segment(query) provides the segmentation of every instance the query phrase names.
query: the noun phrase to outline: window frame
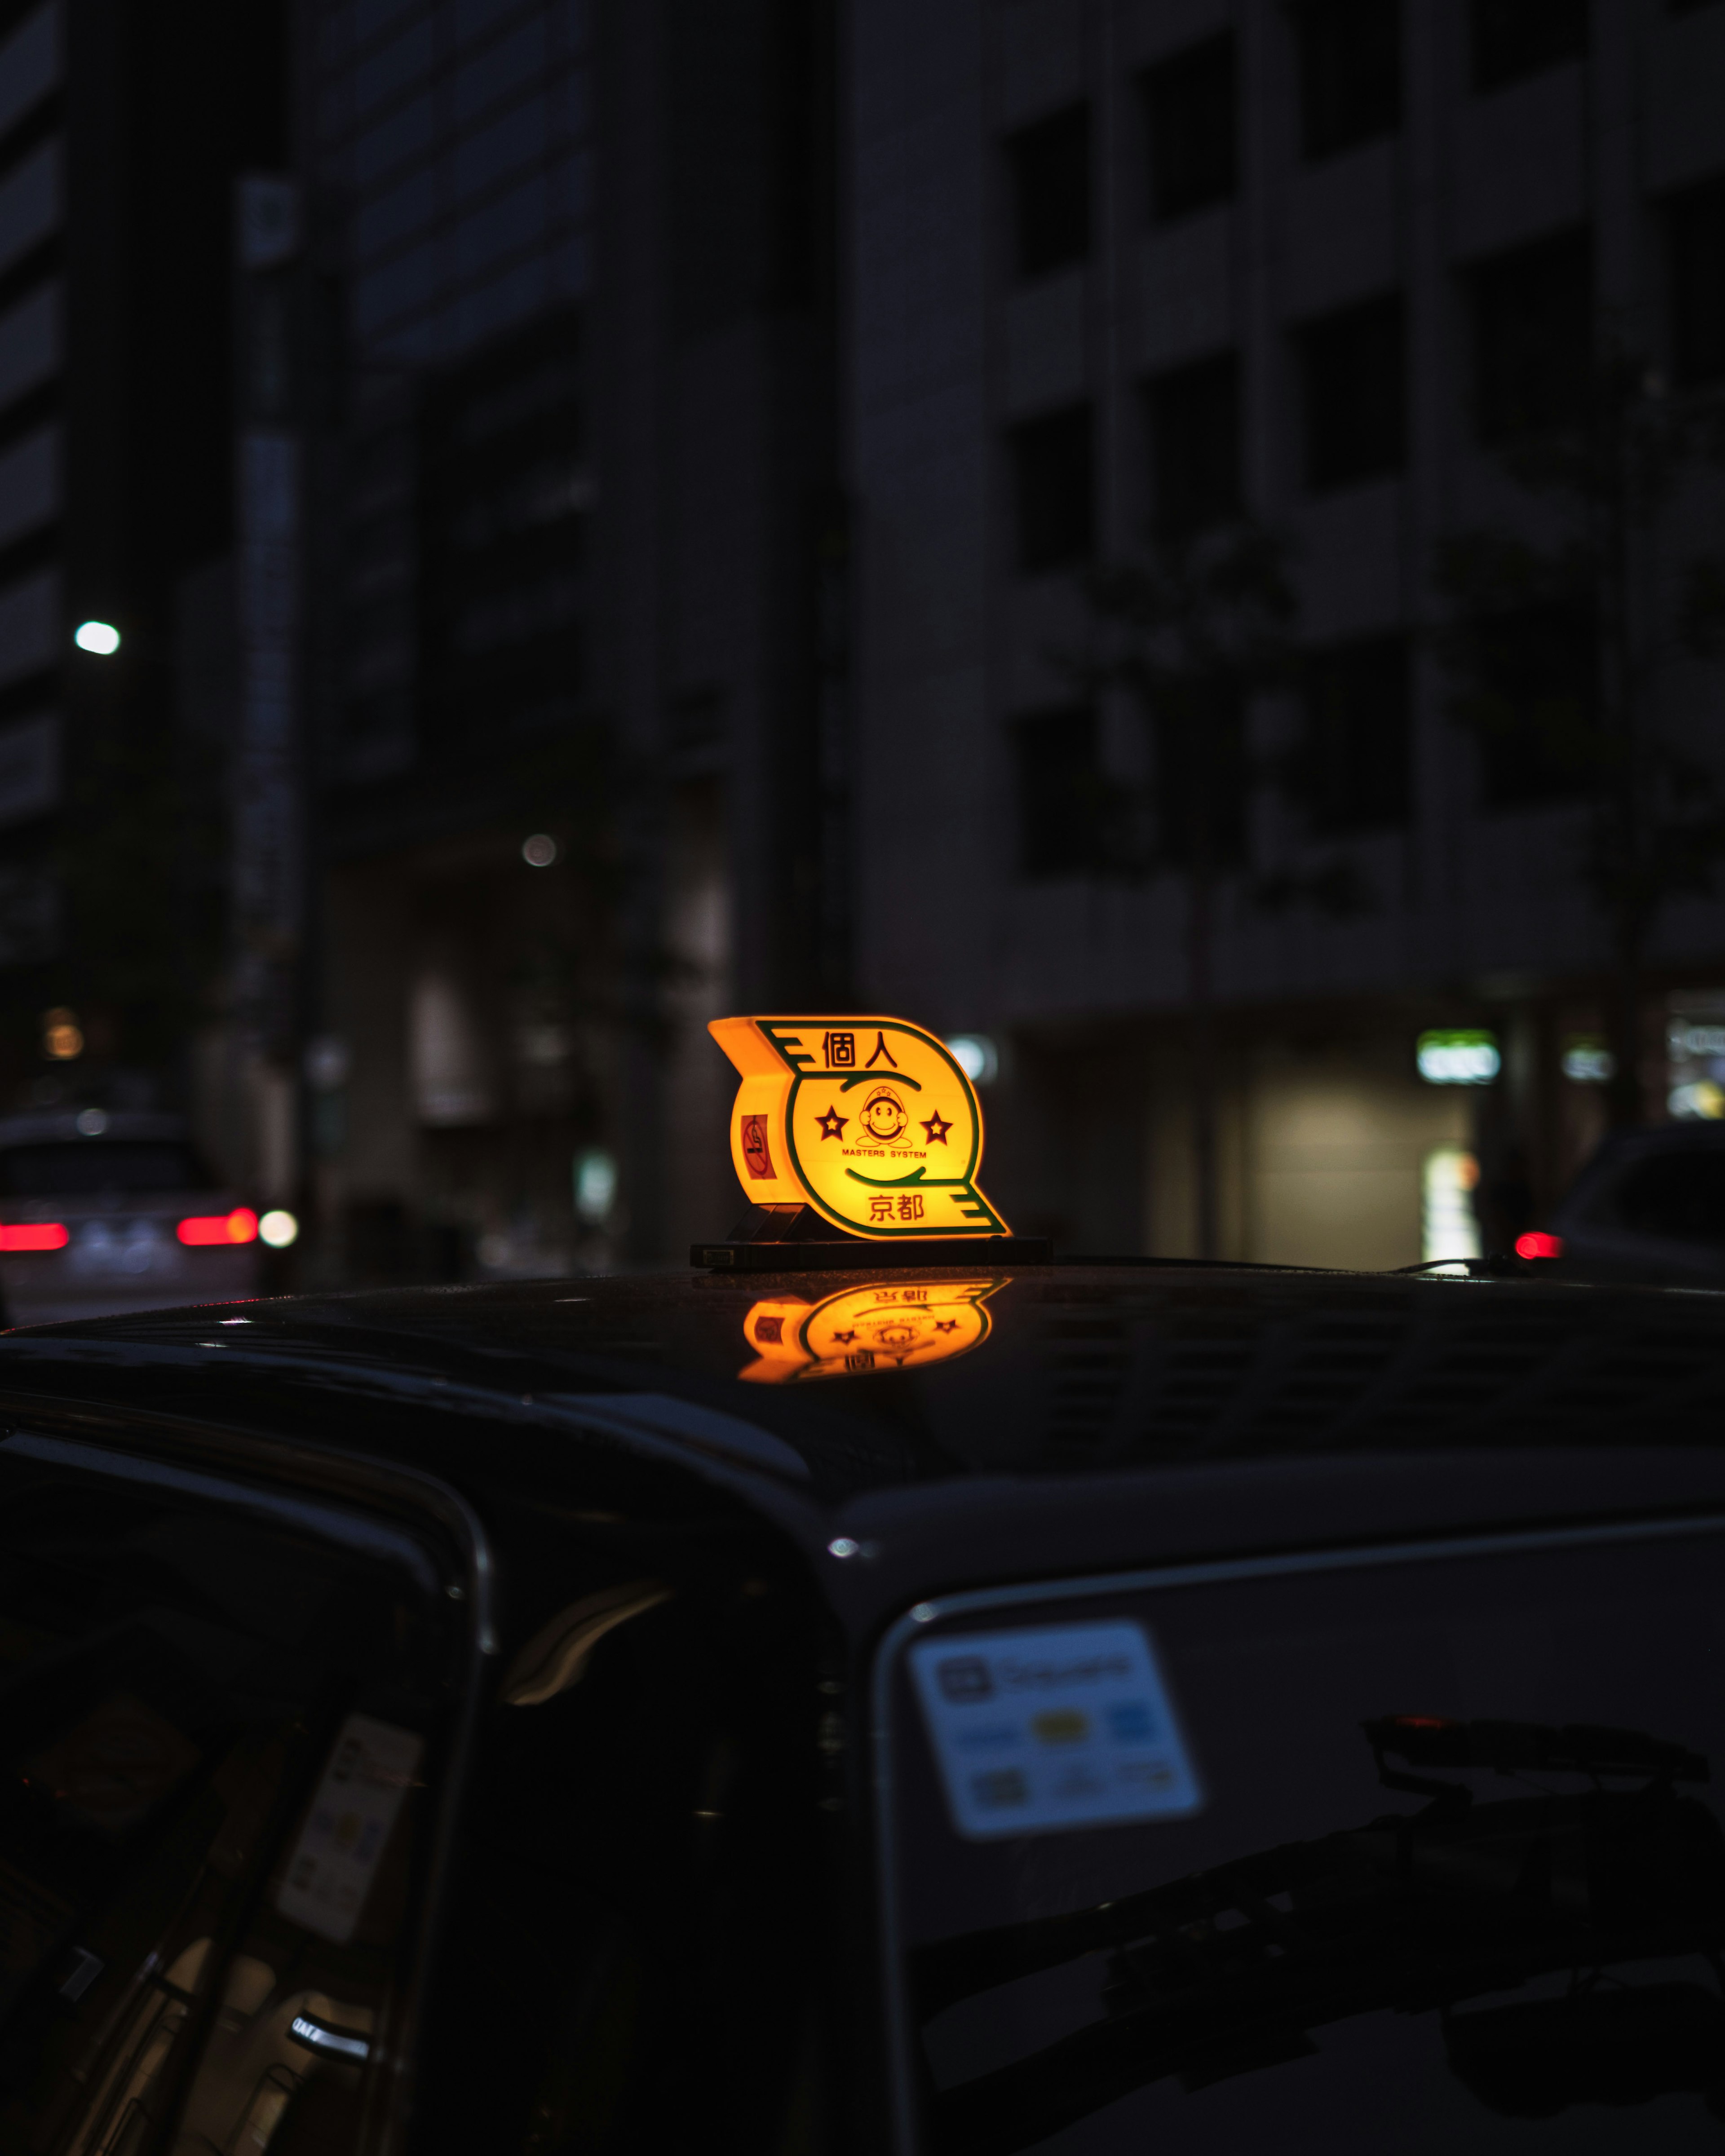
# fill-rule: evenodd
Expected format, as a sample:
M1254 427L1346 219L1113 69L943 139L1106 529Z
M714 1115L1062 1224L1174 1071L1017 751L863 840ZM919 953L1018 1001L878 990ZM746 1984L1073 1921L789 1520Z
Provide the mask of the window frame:
M1040 706L1014 713L1007 728L1013 760L1015 833L1014 867L1016 879L1022 883L1044 885L1095 876L1106 864L1106 839L1102 812L1106 784L1103 765L1101 716L1093 702L1077 699L1064 704ZM1046 770L1033 772L1029 766L1032 734L1067 725L1084 730L1086 740L1081 752L1059 771L1057 800L1061 816L1053 844L1033 843L1034 810L1048 804L1054 788L1052 757ZM1094 791L1096 812L1085 822L1082 796L1086 785ZM1069 819L1078 841L1069 848L1059 844Z
M1296 102L1297 138L1301 161L1312 166L1398 135L1404 123L1406 104L1406 57L1400 0L1286 0L1286 28L1294 43L1292 76ZM1348 6L1357 7L1361 18L1374 23L1390 19L1393 53L1388 64L1394 74L1394 92L1379 110L1350 118L1324 114L1323 102L1327 86L1319 79L1318 69L1326 55L1318 49L1317 38L1322 10L1337 17Z
M1082 95L1034 121L1013 129L1001 139L1000 150L1005 170L1007 200L1007 234L1014 283L1032 285L1081 265L1090 259L1096 239L1096 177L1091 100ZM1031 176L1026 168L1040 151L1057 164L1059 150L1073 147L1060 140L1065 129L1076 133L1082 161L1081 233L1055 243L1050 252L1029 244L1040 211L1050 217L1050 203L1032 202L1027 192ZM1054 206L1050 223L1059 224L1061 209L1070 212L1070 203Z
M1077 569L1094 557L1096 543L1096 429L1094 402L1086 397L1011 422L1004 432L1010 467L1012 562L1016 575L1037 577ZM1061 532L1053 543L1032 543L1032 507L1040 515L1055 490L1052 485L1054 459L1039 473L1029 470L1039 444L1051 450L1060 428L1070 426L1075 439L1081 434L1085 454L1081 483L1082 516L1072 516L1070 532ZM1063 521L1050 515L1045 530L1052 530ZM1044 499L1034 504L1030 497L1040 491ZM1085 529L1081 538L1076 529L1081 521Z
M1413 819L1414 799L1414 651L1407 629L1399 626L1312 646L1303 654L1301 698L1307 811L1314 833L1324 838L1352 838L1404 829ZM1348 755L1352 741L1328 747L1319 738L1325 718L1319 709L1325 668L1366 659L1368 654L1393 658L1399 674L1399 752L1394 761L1399 765L1396 806L1381 812L1338 812L1326 783L1337 754L1355 768L1364 760ZM1353 715L1343 713L1343 732L1348 731Z
M1405 290L1399 285L1352 301L1292 325L1298 377L1300 482L1308 496L1322 497L1402 476L1407 470L1410 415L1409 388L1409 358ZM1322 459L1314 453L1323 426L1316 404L1326 386L1320 347L1327 339L1340 341L1351 326L1363 330L1378 321L1390 323L1394 351L1393 445L1339 460ZM1358 398L1339 398L1351 408L1358 407Z
M1571 224L1460 264L1467 337L1466 383L1468 423L1474 446L1487 453L1574 424L1585 403L1597 304L1594 227L1583 222ZM1529 275L1548 264L1557 272L1567 251L1578 258L1583 271L1586 340L1574 362L1573 409L1560 408L1549 424L1521 422L1511 412L1512 398L1499 391L1518 367L1513 354L1488 352L1488 339L1506 348L1517 341L1512 308L1507 307L1488 325L1486 315L1506 295L1520 294L1530 322L1537 316L1543 326L1543 340L1522 339L1525 351L1538 344L1543 365L1555 353L1577 352L1576 339L1563 337L1543 301L1534 305L1527 299ZM1495 387L1487 376L1494 366L1500 378Z
M1238 199L1240 185L1240 74L1238 39L1232 23L1167 54L1140 70L1136 79L1140 121L1144 135L1144 179L1151 225L1159 228ZM1218 172L1225 164L1225 176L1211 182L1188 183L1187 191L1169 200L1162 182L1168 176L1160 152L1167 120L1158 121L1158 104L1164 95L1178 95L1183 76L1201 80L1207 63L1226 77L1228 108L1225 158L1217 158Z
M486 1530L466 1499L441 1479L414 1468L231 1429L190 1430L176 1419L148 1411L73 1414L30 1398L13 1404L0 1392L0 1461L10 1457L226 1511L252 1523L301 1534L363 1563L401 1572L417 1593L462 1604L466 1620L459 1665L450 1670L451 1699L432 1746L444 1771L425 1821L420 1905L408 1916L395 1950L397 2012L389 2035L396 2066L380 2088L393 2138L411 2130L427 1994L437 1983L436 1937L449 1902L465 1794L470 1779L483 1685L498 1645L492 1604L495 1568Z
M1176 541L1195 537L1237 520L1245 511L1245 487L1243 365L1239 346L1229 346L1144 377L1138 386L1146 438L1144 465L1148 483L1148 513L1144 521L1153 536ZM1173 409L1184 388L1198 403L1204 389L1214 386L1230 408L1229 485L1217 492L1213 506L1184 516L1169 516L1167 506L1166 470L1179 460L1168 455L1164 428L1173 436L1191 438L1194 429L1179 428L1179 415Z
M1575 42L1536 56L1505 59L1501 52L1493 55L1491 13L1503 9L1507 0L1470 0L1466 28L1469 85L1475 95L1491 95L1500 90L1534 79L1587 57L1592 43L1589 0L1567 0L1579 32ZM1526 6L1528 0L1508 0L1511 5Z

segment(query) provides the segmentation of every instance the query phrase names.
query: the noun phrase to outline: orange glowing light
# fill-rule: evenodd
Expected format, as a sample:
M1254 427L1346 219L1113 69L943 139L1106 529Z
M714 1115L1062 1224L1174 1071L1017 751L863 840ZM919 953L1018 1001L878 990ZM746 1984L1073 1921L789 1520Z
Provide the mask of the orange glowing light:
M76 1060L85 1050L85 1036L74 1012L64 1007L55 1007L44 1014L43 1039L44 1053L50 1060Z
M753 1304L743 1322L744 1338L759 1358L738 1373L746 1382L778 1384L825 1378L866 1375L922 1367L968 1354L987 1341L993 1326L984 1302L1004 1281L998 1277L968 1280L908 1280L846 1289L812 1305L798 1296L772 1297Z
M745 1193L753 1204L809 1203L825 1220L847 1235L877 1240L999 1235L1010 1231L977 1185L983 1139L981 1109L969 1079L942 1041L901 1019L872 1017L733 1018L711 1021L708 1029L742 1078L731 1118L733 1164Z
M187 1246L208 1246L249 1243L257 1238L259 1229L258 1216L249 1209L241 1207L225 1215L197 1216L182 1219L177 1224L178 1240Z

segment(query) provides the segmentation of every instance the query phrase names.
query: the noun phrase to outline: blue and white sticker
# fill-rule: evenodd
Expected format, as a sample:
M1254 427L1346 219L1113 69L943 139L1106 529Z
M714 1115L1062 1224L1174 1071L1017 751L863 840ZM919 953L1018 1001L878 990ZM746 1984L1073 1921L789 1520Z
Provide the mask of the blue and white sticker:
M912 1675L957 1831L969 1838L991 1838L1189 1815L1201 1808L1204 1797L1149 1640L1137 1623L1120 1620L920 1640L908 1650Z

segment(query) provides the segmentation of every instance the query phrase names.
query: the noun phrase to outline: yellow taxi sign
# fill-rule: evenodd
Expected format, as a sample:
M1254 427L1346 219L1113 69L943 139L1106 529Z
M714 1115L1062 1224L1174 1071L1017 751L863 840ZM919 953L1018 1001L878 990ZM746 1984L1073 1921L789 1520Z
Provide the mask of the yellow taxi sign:
M738 1373L745 1381L781 1384L837 1376L852 1377L917 1368L967 1354L988 1339L992 1322L983 1302L1004 1282L998 1276L966 1280L913 1280L848 1287L813 1305L797 1295L766 1298L753 1304L743 1322L744 1337L758 1358Z
M845 1235L875 1240L1001 1236L1010 1232L977 1184L983 1142L982 1111L968 1076L943 1043L919 1026L891 1017L737 1018L711 1020L708 1029L742 1076L730 1122L733 1165L752 1204L807 1204Z

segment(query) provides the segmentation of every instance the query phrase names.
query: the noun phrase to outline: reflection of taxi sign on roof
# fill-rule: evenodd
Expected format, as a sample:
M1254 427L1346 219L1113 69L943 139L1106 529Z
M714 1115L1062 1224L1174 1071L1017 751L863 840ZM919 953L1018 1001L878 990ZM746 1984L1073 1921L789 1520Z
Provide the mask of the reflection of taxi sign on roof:
M783 1383L823 1378L864 1375L911 1368L955 1358L983 1344L992 1327L985 1301L1004 1282L995 1279L906 1281L850 1287L812 1305L799 1296L771 1297L754 1303L743 1322L743 1336L759 1358L738 1373L751 1383Z
M899 1019L851 1017L840 1019L731 1018L711 1022L709 1029L742 1077L732 1115L732 1151L738 1180L756 1206L808 1205L841 1235L878 1241L1004 1236L1010 1231L977 1184L983 1142L982 1115L971 1081L944 1043L925 1030Z

